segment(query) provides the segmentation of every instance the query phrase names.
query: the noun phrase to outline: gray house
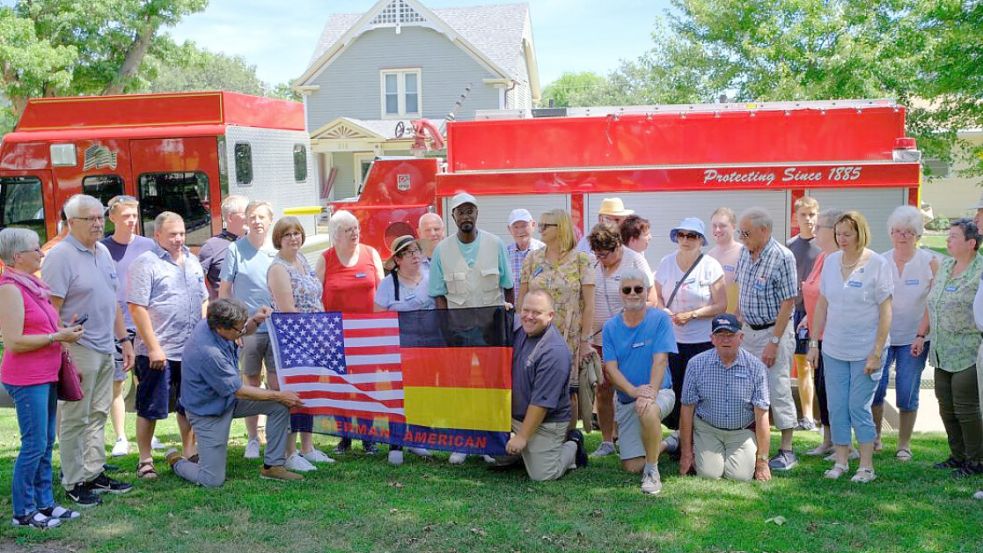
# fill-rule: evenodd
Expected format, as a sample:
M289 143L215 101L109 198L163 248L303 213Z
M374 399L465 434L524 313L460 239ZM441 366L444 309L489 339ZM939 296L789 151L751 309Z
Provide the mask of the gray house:
M465 93L466 97L454 114L456 120L474 119L476 110L530 110L539 99L540 87L528 4L507 4L430 10L418 0L380 0L364 14L334 14L328 19L306 72L292 84L303 97L320 177L322 201L356 196L372 160L379 155L410 155L411 132L396 137L395 130L399 121L411 130L410 120L426 118L440 125Z

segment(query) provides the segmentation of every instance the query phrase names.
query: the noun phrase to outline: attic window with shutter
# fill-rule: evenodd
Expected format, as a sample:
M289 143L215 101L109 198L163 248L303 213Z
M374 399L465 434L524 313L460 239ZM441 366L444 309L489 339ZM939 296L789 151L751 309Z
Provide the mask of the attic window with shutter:
M392 0L368 25L377 26L389 26L402 25L410 23L423 23L427 21L404 0Z

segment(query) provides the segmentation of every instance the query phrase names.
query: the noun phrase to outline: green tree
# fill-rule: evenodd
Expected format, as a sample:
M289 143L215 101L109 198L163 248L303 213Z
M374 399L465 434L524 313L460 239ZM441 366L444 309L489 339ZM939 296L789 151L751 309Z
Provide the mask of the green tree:
M620 104L715 102L722 94L738 101L803 100L891 97L909 106L909 130L927 156L950 160L957 142L956 129L981 126L981 50L983 43L983 6L976 0L672 0L672 10L655 25L652 48L638 59L626 62L609 76L606 96L601 103Z
M161 27L174 25L185 16L205 8L208 0L16 0L13 5L0 8L0 67L4 68L0 80L0 93L9 99L14 116L20 116L29 98L43 96L87 94L113 94L139 89L144 86L147 79L145 57L172 42L158 33Z
M219 53L214 53L200 48L193 42L187 41L182 44L162 45L159 52L149 56L146 62L156 77L138 90L141 92L172 92L202 90L226 90L263 96L267 88L256 74L256 65L249 65L241 56L229 56Z
M604 94L607 86L607 81L604 77L591 72L565 72L556 80L547 85L543 91L540 105L547 108L552 100L554 107L567 107L595 105L592 100L600 95Z

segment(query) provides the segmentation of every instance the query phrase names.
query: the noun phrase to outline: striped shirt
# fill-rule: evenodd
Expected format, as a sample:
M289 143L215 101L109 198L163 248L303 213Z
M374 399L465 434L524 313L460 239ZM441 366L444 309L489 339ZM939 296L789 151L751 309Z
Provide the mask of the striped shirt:
M787 300L796 298L798 294L798 285L795 258L791 251L771 238L763 249L757 261L753 261L749 252L746 248L742 251L737 267L737 281L739 289L739 308L744 321L752 325L762 325L775 323L782 303Z
M522 265L527 255L532 251L545 247L544 243L534 238L531 238L528 248L524 250L519 250L515 242L507 245L506 250L512 271L515 286L516 290L520 284L520 277Z
M754 407L768 410L770 401L767 383L767 369L760 360L741 348L735 361L730 367L725 367L715 349L706 351L692 358L687 365L681 398L682 405L696 405L695 413L698 418L719 429L734 430L748 427L754 420Z

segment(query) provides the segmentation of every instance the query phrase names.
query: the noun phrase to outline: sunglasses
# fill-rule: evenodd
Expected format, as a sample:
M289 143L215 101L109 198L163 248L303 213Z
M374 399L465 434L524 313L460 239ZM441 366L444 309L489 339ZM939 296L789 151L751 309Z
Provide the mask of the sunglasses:
M554 223L540 223L540 228L544 230L551 227L558 227L558 224Z
M677 240L682 239L697 240L702 239L702 235L698 233L692 232L678 232L678 230L676 234Z
M633 287L627 286L621 288L621 292L626 295L630 295L633 291L636 294L641 295L644 291L646 289L642 286L635 286Z

